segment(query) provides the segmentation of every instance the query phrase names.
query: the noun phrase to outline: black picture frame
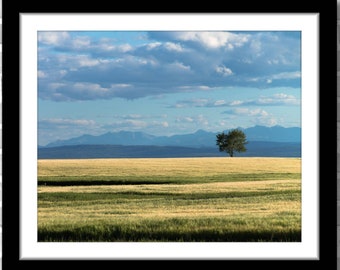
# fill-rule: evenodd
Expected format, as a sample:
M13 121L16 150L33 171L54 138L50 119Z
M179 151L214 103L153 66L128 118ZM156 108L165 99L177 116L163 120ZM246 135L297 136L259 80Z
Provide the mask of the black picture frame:
M73 8L68 7L67 3L58 2L58 6L54 7L49 3L43 4L23 3L16 5L4 1L3 6L3 155L3 251L2 255L3 269L21 269L32 266L47 267L51 265L68 269L79 267L80 262L90 267L98 267L103 263L116 263L111 260L80 260L76 258L72 260L44 260L38 259L20 260L20 220L19 216L21 199L20 192L21 165L23 161L20 154L21 146L20 137L26 135L21 133L20 124L20 75L22 71L20 64L20 13L79 13L110 12L106 2L101 3L97 2L96 6ZM319 40L314 41L319 43L319 69L320 73L319 86L319 96L320 118L315 120L319 121L319 140L320 144L316 146L319 150L319 178L320 212L319 223L320 255L318 260L311 260L303 258L291 260L277 260L273 259L265 260L233 259L225 261L227 267L232 264L239 268L254 267L258 265L263 269L271 269L278 265L282 267L316 267L316 269L331 269L330 265L336 267L337 258L336 233L336 181L332 179L333 169L335 174L336 160L333 163L331 151L334 147L330 145L336 142L336 132L331 130L332 121L335 121L336 103L332 104L332 98L328 95L333 92L332 88L336 86L335 66L336 38L336 1L321 5L310 3L305 8L297 7L293 1L282 4L262 4L250 2L242 3L222 12L219 7L199 9L195 8L192 12L207 13L205 12L260 13L266 14L271 13L316 13L320 14L319 29ZM149 12L146 6L130 8L126 5L118 10L114 8L111 12ZM177 12L172 7L169 11L159 7L151 12ZM164 260L147 259L143 262L158 261ZM184 260L173 258L174 262ZM137 260L127 260L132 262Z

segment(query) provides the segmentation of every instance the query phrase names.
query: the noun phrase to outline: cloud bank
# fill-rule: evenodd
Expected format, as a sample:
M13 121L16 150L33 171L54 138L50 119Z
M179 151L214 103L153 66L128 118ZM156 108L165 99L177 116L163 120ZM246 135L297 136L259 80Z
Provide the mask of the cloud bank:
M137 42L133 40L119 40L113 31L111 37L107 35L101 37L89 32L53 32L38 32L38 88L39 98L43 100L61 101L100 100L117 98L132 99L183 92L206 91L231 87L248 87L264 89L275 87L288 87L299 88L301 83L300 48L300 32L175 32L169 31L134 32Z

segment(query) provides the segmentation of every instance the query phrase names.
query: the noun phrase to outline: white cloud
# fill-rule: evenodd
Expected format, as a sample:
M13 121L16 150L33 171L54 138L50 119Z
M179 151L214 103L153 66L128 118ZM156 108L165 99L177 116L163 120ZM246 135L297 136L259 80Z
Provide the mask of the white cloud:
M189 117L185 116L187 117L177 117L175 121L178 123L184 123L182 122L187 123L191 123L195 120L193 118Z
M231 106L238 106L243 104L244 102L239 100L236 100L231 102L228 104Z
M273 60L269 60L266 62L270 65L278 65L280 63L279 60L275 59L271 59Z
M147 50L152 50L161 46L163 44L160 42L151 42L153 43L148 43L146 46Z
M197 123L198 122L201 127L201 125L205 126L208 126L209 124L209 123L208 119L201 114L202 115L198 115L196 118Z
M265 110L261 109L252 109L254 110L247 108L235 108L229 111L226 111L225 113L237 115L244 116L258 116L265 117L269 115Z
M79 55L77 58L77 60L79 64L80 67L89 67L96 66L101 63L100 62L98 59L92 59L85 55Z
M216 100L204 98L200 98L184 100L179 101L174 105L169 107L181 108L194 107L205 107L209 108L218 107L233 107L256 106L295 106L300 105L300 99L294 96L283 93L277 93L270 96L261 96L256 99L241 101L243 100L235 100L231 101L223 100ZM245 108L241 108L238 112L242 112Z
M235 47L239 47L245 44L249 40L249 36L245 34L236 34L228 32L176 32L176 39L183 41L193 41L198 43L206 47L211 49L215 49L223 47L227 49L227 50L231 50L235 48Z
M38 41L44 44L52 45L56 46L58 45L62 45L71 38L68 32L58 31L41 31L39 32L38 33Z
M218 100L214 102L214 104L213 102L214 106L219 106L227 104L226 103L226 101L224 100Z
M129 99L192 91L208 90L220 88L235 87L270 88L277 87L300 87L301 82L300 61L300 40L296 38L287 38L287 34L274 33L268 34L257 32L242 33L202 31L196 32L153 31L149 33L143 44L130 42L126 39L123 44L112 38L95 39L85 33L77 32L70 32L53 31L39 33L40 46L38 50L39 72L39 97L44 99L57 100L111 99L117 97ZM109 90L106 94L98 89L89 91L82 90L83 96L73 88L75 83L99 85L102 90ZM63 90L59 87L58 93L48 86L55 85L64 84ZM118 90L115 86L110 89L110 85L121 85ZM282 59L288 59L291 61L285 64ZM261 54L257 58L254 54Z
M84 83L80 83L74 83L73 85L73 89L75 89L77 91L94 92L98 94L106 93L108 92L108 88L104 88L102 87L98 84Z
M278 122L276 118L272 115L266 111L260 108L255 109L243 108L234 108L234 109L224 112L225 113L229 115L235 120L239 117L245 118L249 118L249 121L256 125L260 125L271 126L277 125Z
M214 89L214 87L204 86L206 85L203 85L195 87L200 90L210 90Z
M124 123L128 124L126 125L134 128L144 128L148 125L147 124L145 121L135 120L128 120Z
M170 51L183 52L184 50L181 45L177 43L168 42L167 41L164 45L165 48Z
M100 127L94 120L86 119L57 118L51 118L47 119L42 119L38 121L39 135L39 145L45 145L50 142L60 139L60 140L67 139L85 134L90 134L97 135L101 132Z
M278 121L273 117L260 117L258 118L252 119L252 122L256 125L273 126L277 125L278 123Z
M184 86L179 86L178 89L188 91L202 90L203 91L211 90L215 89L214 87L210 87L205 85L195 86L197 85L192 86L182 85Z
M98 51L99 53L100 51L107 52L120 52L125 53L133 50L134 48L129 44L113 45L115 44L105 42L101 42L101 43L94 45L92 45L92 49L94 49Z
M295 71L293 72L284 72L273 75L272 75L271 79L290 79L301 78L301 72L299 71Z
M111 84L111 88L128 88L133 86L130 84Z
M300 105L300 100L294 96L283 93L278 93L268 97L260 97L255 103L259 105Z
M160 129L165 129L169 127L170 126L168 122L166 121L149 121L140 120L140 118L145 118L146 117L142 117L138 118L137 116L135 119L128 119L126 116L126 119L122 121L116 121L112 123L104 125L101 128L107 131L115 131L128 130L141 131L149 133L155 133L152 131L158 131L158 133Z
M59 118L51 118L49 119L44 119L39 121L39 125L52 125L61 127L72 126L84 126L95 125L96 123L96 122L92 120L82 119L77 119Z
M118 115L114 116L117 117L125 119L138 119L145 118L140 114L130 114L126 115Z
M229 68L228 68L223 65L216 67L215 69L217 73L222 74L220 75L227 77L225 76L229 76L233 74L232 70Z
M258 39L253 39L250 44L250 47L252 51L252 54L257 57L260 57L262 54L262 42Z
M180 62L176 61L177 62L174 62L168 65L169 69L178 70L186 71L190 71L191 70L190 66L184 64Z
M79 48L88 47L91 43L91 41L89 37L83 36L79 36L81 37L77 37L72 40L72 44L75 48Z
M62 77L63 76L67 74L67 70L60 70L59 73Z
M179 108L194 107L206 107L210 102L210 100L208 99L202 98L198 98L196 99L192 99L179 101L173 106L168 106L171 107Z
M50 89L54 90L65 86L67 84L63 83L54 82L49 84L48 83L49 89Z

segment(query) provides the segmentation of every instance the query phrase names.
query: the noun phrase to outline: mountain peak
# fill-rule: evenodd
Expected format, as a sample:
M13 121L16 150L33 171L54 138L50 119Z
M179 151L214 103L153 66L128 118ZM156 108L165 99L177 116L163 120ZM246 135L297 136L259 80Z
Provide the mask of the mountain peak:
M216 138L216 132L209 132L199 128L195 133L169 136L155 136L140 131L136 132L129 131L109 132L97 136L85 134L78 137L67 140L58 140L47 145L44 147L50 147L72 145L95 145L93 144L100 145L143 145L166 146L183 146L196 147L215 146ZM250 128L238 128L245 132L248 141L286 142L301 142L301 128L285 128L281 126L267 127L258 125Z
M202 129L198 129L194 134L203 134L210 133Z

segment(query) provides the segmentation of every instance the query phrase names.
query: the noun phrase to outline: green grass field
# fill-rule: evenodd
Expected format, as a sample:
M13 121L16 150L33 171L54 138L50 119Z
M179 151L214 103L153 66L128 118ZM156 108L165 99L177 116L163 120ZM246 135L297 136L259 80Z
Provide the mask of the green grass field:
M38 241L44 242L227 242L301 242L301 158L223 158L173 158L151 159L114 159L38 160Z

